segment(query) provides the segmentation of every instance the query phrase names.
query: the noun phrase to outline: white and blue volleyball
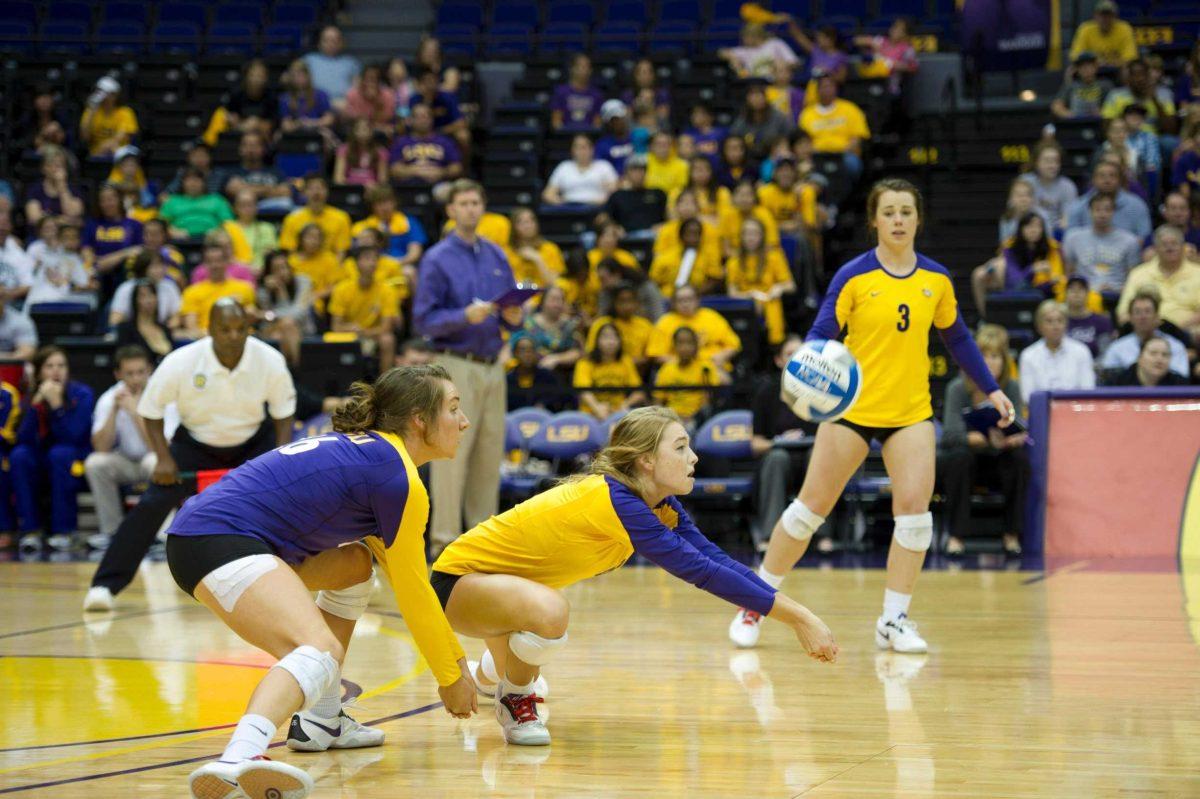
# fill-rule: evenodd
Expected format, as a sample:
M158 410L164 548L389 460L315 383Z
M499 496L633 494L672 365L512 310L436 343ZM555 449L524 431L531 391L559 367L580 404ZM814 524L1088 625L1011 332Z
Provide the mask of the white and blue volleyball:
M849 411L860 396L863 381L861 367L846 347L837 341L818 339L806 342L791 358L782 373L782 397L798 417L811 422L818 423L836 420Z

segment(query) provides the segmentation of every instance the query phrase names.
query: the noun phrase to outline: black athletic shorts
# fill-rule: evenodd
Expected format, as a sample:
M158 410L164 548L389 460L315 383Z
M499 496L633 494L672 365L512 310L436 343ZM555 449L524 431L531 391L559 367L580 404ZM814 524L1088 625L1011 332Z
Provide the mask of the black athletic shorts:
M275 555L274 550L265 542L257 538L239 535L219 534L203 536L168 535L166 545L167 562L172 575L179 587L192 597L197 585L209 574L220 567L244 557L260 554Z
M462 575L456 575L434 570L431 573L430 582L435 592L443 609L445 609L455 585Z
M901 427L870 427L857 424L842 418L833 423L847 427L855 432L869 444L874 440L878 440L881 446L886 442L888 438L898 431L914 425L909 425ZM926 421L932 421L933 417L929 418L914 424L919 424Z

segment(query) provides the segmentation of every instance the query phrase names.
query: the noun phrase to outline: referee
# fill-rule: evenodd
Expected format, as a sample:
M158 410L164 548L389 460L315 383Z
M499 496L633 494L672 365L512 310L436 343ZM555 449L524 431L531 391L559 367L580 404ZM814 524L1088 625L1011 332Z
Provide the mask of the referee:
M84 610L111 610L114 596L129 584L167 516L191 494L190 485L180 482L179 472L212 469L230 469L291 440L296 393L284 356L267 344L249 336L250 324L245 309L233 298L223 298L213 306L206 337L168 354L153 374L136 409L144 419L150 444L158 457L149 488L117 530L97 570L84 603ZM162 424L166 407L174 402L181 422L168 447Z

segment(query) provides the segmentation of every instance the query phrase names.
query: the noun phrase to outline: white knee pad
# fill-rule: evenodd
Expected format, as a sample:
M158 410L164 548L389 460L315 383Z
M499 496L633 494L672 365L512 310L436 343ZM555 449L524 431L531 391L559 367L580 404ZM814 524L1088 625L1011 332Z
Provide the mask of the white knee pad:
M798 541L804 542L810 539L821 525L825 522L825 518L815 513L797 498L792 501L785 510L781 518L782 525L786 533Z
M515 656L525 663L534 666L541 666L550 661L556 653L566 645L568 638L566 633L561 638L548 639L527 631L511 633L508 639L509 646Z
M336 660L327 652L322 652L309 645L303 645L284 656L271 668L279 668L288 672L298 683L304 696L304 703L301 710L308 710L328 690L337 685L340 678L340 668Z
M932 539L933 522L931 511L920 514L900 515L894 516L894 538L905 549L916 552L923 552L929 549Z
M361 583L342 589L317 591L316 605L322 610L340 618L353 621L357 621L362 616L369 604L374 588L374 571L371 577Z

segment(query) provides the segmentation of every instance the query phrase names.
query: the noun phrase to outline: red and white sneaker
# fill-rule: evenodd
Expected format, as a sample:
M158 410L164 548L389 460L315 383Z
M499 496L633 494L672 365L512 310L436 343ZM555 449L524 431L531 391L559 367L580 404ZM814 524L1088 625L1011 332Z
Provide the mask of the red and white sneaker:
M755 647L760 637L762 618L761 614L742 607L731 623L729 629L729 639L736 646L740 648L750 648Z
M498 684L497 694L498 698L495 703L497 719L501 726L506 741L512 744L527 746L543 746L551 743L549 732L538 713L538 705L544 702L543 698L535 693L519 694L508 691L511 686L505 682Z

